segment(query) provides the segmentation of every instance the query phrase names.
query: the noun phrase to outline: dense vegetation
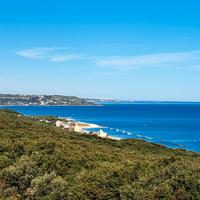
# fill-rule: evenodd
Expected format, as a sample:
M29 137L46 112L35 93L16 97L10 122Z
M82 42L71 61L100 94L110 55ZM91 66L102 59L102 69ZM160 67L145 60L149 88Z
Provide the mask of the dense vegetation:
M139 199L143 200L162 199L178 199L182 200L189 199L200 199L200 155L196 153L190 152L183 150L174 150L158 145L139 140L130 139L118 141L109 139L104 139L93 136L69 132L44 122L38 122L32 119L7 110L0 110L0 199L74 199Z

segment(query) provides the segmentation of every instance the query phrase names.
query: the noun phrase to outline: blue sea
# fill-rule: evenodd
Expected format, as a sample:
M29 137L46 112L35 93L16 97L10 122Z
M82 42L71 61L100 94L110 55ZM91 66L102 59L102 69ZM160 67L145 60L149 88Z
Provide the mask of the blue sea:
M200 103L136 103L132 104L107 104L103 106L8 106L12 109L26 115L50 115L62 117L69 117L79 121L94 123L103 126L103 130L107 132L111 136L121 138L139 138L151 142L158 143L173 148L183 148L189 150L200 152Z

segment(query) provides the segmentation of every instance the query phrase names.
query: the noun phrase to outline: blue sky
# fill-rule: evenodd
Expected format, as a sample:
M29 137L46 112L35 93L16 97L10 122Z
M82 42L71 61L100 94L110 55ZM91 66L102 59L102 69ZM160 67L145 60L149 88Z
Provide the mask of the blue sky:
M108 97L122 99L200 101L200 11L200 2L196 0L170 0L166 1L156 0L84 0L33 0L8 0L0 2L0 70L1 74L0 85L0 93L50 94L76 95L82 97Z

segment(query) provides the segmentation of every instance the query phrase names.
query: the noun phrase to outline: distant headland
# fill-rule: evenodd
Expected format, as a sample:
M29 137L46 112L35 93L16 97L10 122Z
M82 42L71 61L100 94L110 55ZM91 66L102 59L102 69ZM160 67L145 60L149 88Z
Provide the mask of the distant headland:
M85 106L96 105L96 104L92 102L88 102L88 101L78 97L74 96L53 95L31 95L13 94L0 94L0 105L8 105L25 106L23 105L30 106L34 106L41 105L45 106L52 105L75 105L80 105Z

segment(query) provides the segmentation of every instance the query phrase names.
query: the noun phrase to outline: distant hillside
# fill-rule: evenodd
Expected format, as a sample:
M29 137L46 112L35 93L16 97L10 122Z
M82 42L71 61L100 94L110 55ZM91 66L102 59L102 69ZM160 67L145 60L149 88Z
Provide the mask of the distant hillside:
M142 200L157 200L159 199L172 200L200 199L200 155L196 153L190 152L183 150L174 150L158 145L135 139L120 140L104 139L94 136L70 132L57 127L50 123L36 121L32 118L26 117L18 113L7 110L0 110L0 199L25 199L78 200L92 199L103 200L111 199L114 200L127 200L131 199Z
M71 96L53 95L20 95L4 94L0 94L0 105L94 105L94 103L88 102L85 100L77 97Z

